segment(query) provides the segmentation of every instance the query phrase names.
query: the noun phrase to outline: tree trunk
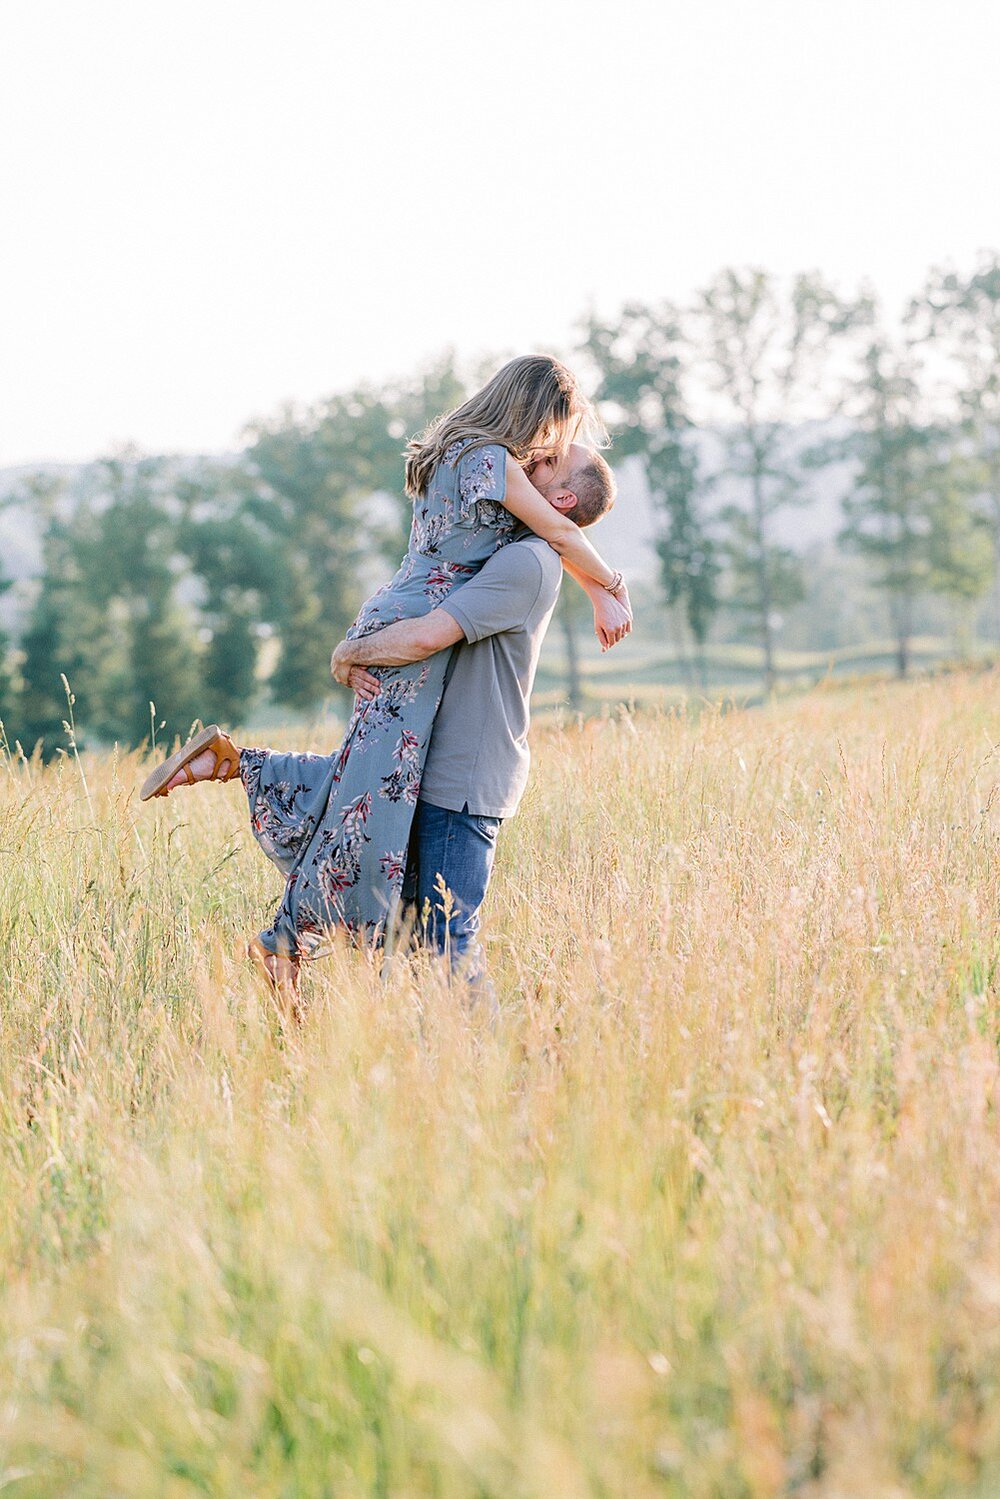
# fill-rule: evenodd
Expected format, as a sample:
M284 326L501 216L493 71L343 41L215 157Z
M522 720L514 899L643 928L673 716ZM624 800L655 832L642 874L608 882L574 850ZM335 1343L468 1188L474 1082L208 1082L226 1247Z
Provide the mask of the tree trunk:
M564 607L559 611L566 651L567 693L571 710L576 713L581 712L583 707L582 687L579 660L579 653L574 619L571 608Z
M753 476L753 496L754 520L758 552L759 607L765 693L769 697L773 694L776 681L773 640L771 582L766 546L765 527L765 506L763 488L763 476L756 461Z
M910 657L910 645L912 633L912 600L905 596L898 598L894 612L894 621L896 637L896 654L897 676L901 679L907 679L911 662Z
M763 652L763 672L765 692L768 697L773 694L776 682L770 607L764 602L761 614L761 633ZM762 558L760 566L762 581L767 575L766 559Z
M706 649L706 643L704 638L696 638L695 645L695 655L700 686L703 693L708 693L708 679Z
M993 548L995 572L993 594L993 606L995 610L994 628L998 640L1000 640L1000 475L993 475L993 486L991 497L994 518L993 525Z
M960 661L970 662L974 654L973 606L966 600L955 600L952 606L952 647L955 658Z
M908 676L909 662L909 636L901 632L897 639L897 675L900 679L904 679Z
M694 685L694 679L692 666L687 647L687 636L681 607L678 603L672 610L678 664L680 669L680 673L685 689L690 690Z

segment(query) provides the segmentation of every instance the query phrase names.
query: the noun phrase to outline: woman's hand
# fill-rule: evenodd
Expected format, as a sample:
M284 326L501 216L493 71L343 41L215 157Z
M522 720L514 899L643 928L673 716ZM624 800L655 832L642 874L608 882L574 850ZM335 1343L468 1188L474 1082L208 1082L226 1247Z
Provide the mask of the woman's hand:
M623 639L632 630L632 612L627 590L623 583L616 596L604 590L594 600L594 613L595 633L601 644L602 652L609 649Z
M362 667L355 666L350 668L347 685L362 700L368 702L373 700L379 695L381 688L381 682L367 670Z

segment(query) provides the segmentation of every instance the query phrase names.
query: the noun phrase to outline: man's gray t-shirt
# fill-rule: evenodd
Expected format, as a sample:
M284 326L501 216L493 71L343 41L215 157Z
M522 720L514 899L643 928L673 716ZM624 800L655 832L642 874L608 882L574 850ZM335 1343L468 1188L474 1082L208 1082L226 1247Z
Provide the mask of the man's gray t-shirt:
M562 574L561 560L547 543L524 529L519 538L499 550L470 581L455 590L440 606L460 624L467 643L457 646L434 724L421 784L420 799L445 809L501 818L514 814L526 785L529 771L529 702L543 638L557 600Z

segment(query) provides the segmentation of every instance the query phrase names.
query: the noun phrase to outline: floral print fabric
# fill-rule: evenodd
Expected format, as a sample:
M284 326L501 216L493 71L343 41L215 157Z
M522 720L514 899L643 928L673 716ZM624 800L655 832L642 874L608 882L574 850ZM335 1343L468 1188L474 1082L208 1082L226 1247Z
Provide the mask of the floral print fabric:
M378 943L399 900L411 825L432 726L442 694L450 649L409 667L373 669L383 688L373 703L357 702L341 747L331 756L244 749L239 770L249 800L251 827L260 847L286 877L286 889L273 921L259 936L269 951L314 957L332 928L343 925L362 941ZM355 639L393 622L426 614L475 573L494 552L510 540L517 522L504 507L506 451L502 446L453 443L431 476L425 496L415 502L408 551L394 578L367 601L347 635Z

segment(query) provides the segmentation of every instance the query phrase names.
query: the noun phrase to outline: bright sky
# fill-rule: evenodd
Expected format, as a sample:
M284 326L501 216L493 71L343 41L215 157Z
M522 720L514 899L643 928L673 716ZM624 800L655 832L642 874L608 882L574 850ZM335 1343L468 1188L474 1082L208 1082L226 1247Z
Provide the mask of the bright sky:
M93 457L128 439L153 452L230 449L247 420L364 380L404 373L450 344L461 354L567 347L575 320L590 304L609 312L627 298L683 297L725 263L760 263L781 273L818 266L847 286L868 275L894 305L904 301L932 262L971 264L979 247L1000 247L1000 5L992 0L454 0L34 0L0 7L0 194L5 222L0 259L0 464Z

